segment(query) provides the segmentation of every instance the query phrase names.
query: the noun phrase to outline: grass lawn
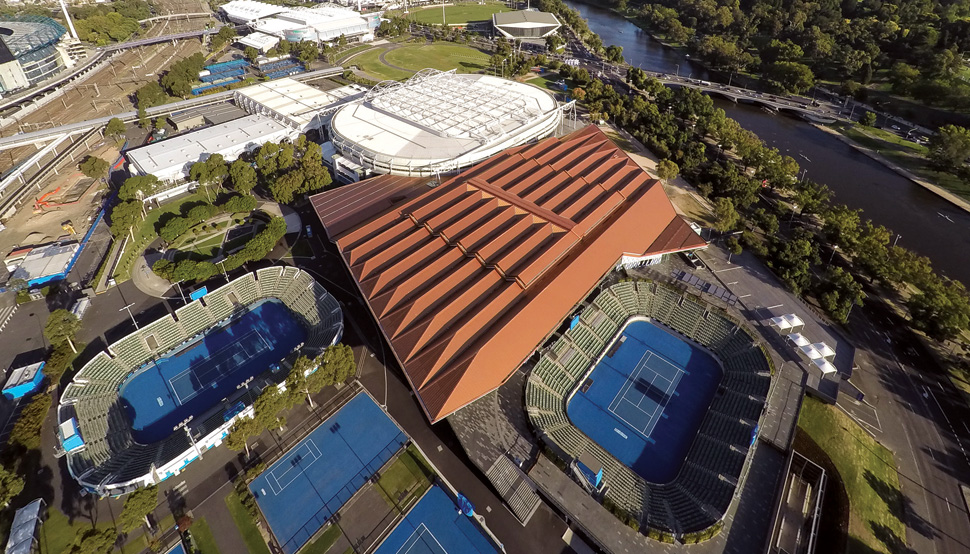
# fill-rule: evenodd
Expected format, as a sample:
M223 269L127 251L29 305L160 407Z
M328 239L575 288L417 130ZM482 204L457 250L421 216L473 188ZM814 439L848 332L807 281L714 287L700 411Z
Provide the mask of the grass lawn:
M486 68L489 62L489 56L476 49L455 44L445 43L437 43L428 45L411 45L389 50L385 56L385 60L389 63L403 68L418 71L425 68L433 68L444 71L455 69L460 73L473 73Z
M271 554L259 530L246 509L242 504L235 491L226 496L225 501L232 517L236 525L240 532L250 554Z
M364 52L354 57L348 65L355 65L373 77L380 80L404 80L412 76L414 73L403 71L386 66L380 61L379 56L385 49L375 48Z
M445 7L445 23L450 25L463 24L473 21L490 21L492 14L502 12L513 11L503 4L493 3L489 4L464 4ZM409 17L418 23L442 25L442 8L438 7L431 7L411 12Z
M340 528L336 525L330 525L318 538L304 547L299 554L325 554L339 538L341 534Z
M380 475L378 489L392 508L396 504L403 508L408 506L425 492L430 485L429 477L433 473L426 461L412 445Z
M878 552L894 553L900 545L905 545L905 527L900 518L904 511L906 498L900 493L898 475L891 452L877 442L839 409L806 396L801 411L798 424L829 456L842 478L850 502L849 531L851 553Z
M368 45L355 46L347 49L341 52L337 56L337 60L343 60L358 53L362 52L366 50L374 48L373 46L368 44Z
M202 240L188 246L183 246L174 256L175 261L180 261L184 259L189 258L199 261L209 260L216 256L220 249L224 235L224 231L219 231L211 236L203 238Z
M552 73L548 72L526 81L526 83L558 93L564 92L560 86L554 83L563 79L558 73ZM567 85L571 86L571 82L567 80Z
M77 534L82 533L91 528L90 522L85 519L77 519L72 526L67 517L60 510L53 508L48 508L48 518L43 524L39 533L41 554L61 554L67 552ZM118 553L127 554L140 552L146 549L148 545L143 529L137 529L132 534L133 538L120 548L114 550ZM173 527L175 523L174 516L169 514L157 524L162 532ZM114 526L114 522L106 518L102 521L99 521L96 527L102 529Z
M204 517L194 521L190 529L191 536L193 537L195 544L201 554L221 554L217 546L212 532Z

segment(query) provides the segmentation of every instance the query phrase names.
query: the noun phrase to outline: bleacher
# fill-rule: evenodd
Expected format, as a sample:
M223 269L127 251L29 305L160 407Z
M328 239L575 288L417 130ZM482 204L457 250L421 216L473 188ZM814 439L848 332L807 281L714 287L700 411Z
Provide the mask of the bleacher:
M546 349L533 368L525 387L525 404L530 421L543 439L577 458L583 453L590 453L603 464L608 481L607 497L628 512L639 517L641 524L673 533L693 532L705 529L720 520L729 506L749 452L753 431L759 420L770 385L770 365L748 331L725 313L666 285L640 280L615 283L602 289L583 310L577 324L565 332ZM679 332L715 353L722 363L724 374L720 387L689 451L680 475L671 483L663 485L649 484L573 426L566 413L566 400L629 317L636 315L650 317Z
M296 268L269 267L244 275L177 310L174 317L166 315L110 345L106 352L99 352L80 370L61 396L61 406L73 406L85 445L84 449L68 454L68 464L73 474L89 487L112 495L113 486L150 474L152 465L162 465L184 450L185 434L174 433L161 442L151 445L136 445L131 438L130 422L119 401L119 386L148 361L181 346L203 332L240 313L254 303L269 298L280 299L307 329L307 354L314 356L342 336L343 320L340 304L311 275Z

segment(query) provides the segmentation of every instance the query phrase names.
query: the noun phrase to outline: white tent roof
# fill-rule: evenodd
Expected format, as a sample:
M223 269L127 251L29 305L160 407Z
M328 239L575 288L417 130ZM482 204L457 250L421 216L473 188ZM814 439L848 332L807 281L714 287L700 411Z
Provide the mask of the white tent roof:
M796 328L804 326L804 321L795 314L787 314L780 316L773 317L769 320L771 325L778 328L782 332L789 331Z
M837 370L833 364L827 360L821 358L813 360L813 363L820 369L823 374L835 373Z
M802 355L811 360L824 359L822 355L813 345L809 345L797 347L797 349Z
M836 351L824 342L819 342L811 345L813 347L825 358L831 358L836 355Z
M787 340L791 342L795 347L799 347L806 346L811 344L809 339L798 333L794 333L787 336Z
M6 554L30 554L33 550L36 526L40 523L44 501L38 498L19 509L15 514L5 550Z

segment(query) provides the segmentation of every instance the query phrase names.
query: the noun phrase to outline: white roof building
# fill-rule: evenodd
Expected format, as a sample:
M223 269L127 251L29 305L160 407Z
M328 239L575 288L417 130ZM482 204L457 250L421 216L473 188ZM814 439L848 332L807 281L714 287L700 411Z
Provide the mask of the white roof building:
M267 142L278 142L296 137L300 131L271 118L263 115L252 115L195 131L125 152L131 174L142 175L151 174L163 181L173 181L188 177L191 165L199 161L203 161L213 154L222 154L227 161L232 161L239 157L243 152L250 151Z
M561 23L554 14L547 12L524 10L517 11L501 12L493 14L492 21L494 28L503 36L507 38L520 39L526 38L537 39L546 37L554 33L561 27Z
M280 38L275 36L266 34L261 32L253 32L246 36L239 39L237 42L245 47L248 46L255 48L260 52L264 53L275 47L280 42Z
M342 35L348 38L358 38L362 40L370 40L373 36L372 30L380 22L367 19L352 9L331 5L321 5L311 8L287 8L250 0L233 0L220 8L232 22L244 23L257 32L293 42L308 40L323 42L334 41Z
M234 99L237 106L241 107L251 114L261 114L277 120L301 132L319 128L340 105L364 95L367 89L358 85L351 85L327 91L322 90L290 78L284 78L265 82L239 89L234 92Z
M425 69L403 83L385 82L373 88L361 99L339 109L333 117L330 127L333 143L340 154L373 172L415 176L426 176L457 171L481 161L503 150L552 135L562 123L562 110L552 92L530 85L487 75L463 74Z

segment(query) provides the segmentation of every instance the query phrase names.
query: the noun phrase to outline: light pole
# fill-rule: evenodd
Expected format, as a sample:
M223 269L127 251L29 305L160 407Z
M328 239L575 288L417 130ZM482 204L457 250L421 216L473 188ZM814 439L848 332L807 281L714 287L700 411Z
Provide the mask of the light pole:
M806 174L807 174L807 168L803 168L801 177L800 177L799 181L803 183L804 183Z
M893 247L895 247L899 239L900 237L901 239L901 234L897 234L897 235L894 240L893 245Z
M833 245L833 248L832 253L828 262L828 265L831 265L834 258L835 252L839 249L839 245Z
M119 312L125 310L127 311L137 331L139 328L137 322L133 316L133 315L130 309L131 306L134 306L134 302L129 304L119 309Z
M220 260L218 263L222 269L225 278L228 284L230 282L226 270L224 266L224 260Z
M676 73L675 73L678 78L679 78L679 71L680 65L678 64L676 64Z
M175 283L179 291L179 292L184 305L186 302L184 294L180 286L181 281Z

